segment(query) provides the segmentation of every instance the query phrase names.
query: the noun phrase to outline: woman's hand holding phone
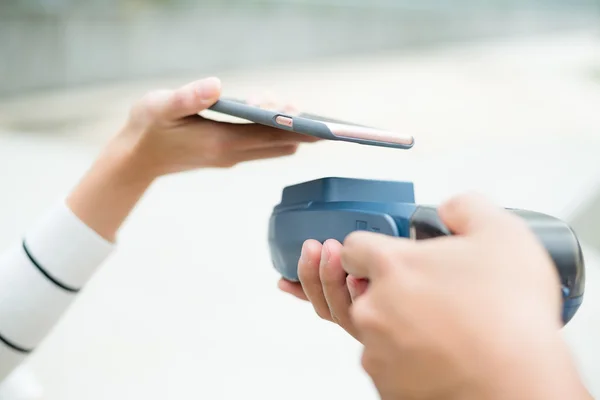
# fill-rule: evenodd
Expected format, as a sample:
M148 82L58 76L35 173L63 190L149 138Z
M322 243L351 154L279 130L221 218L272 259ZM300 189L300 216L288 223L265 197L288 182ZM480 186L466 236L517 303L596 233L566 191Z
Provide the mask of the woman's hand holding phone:
M294 154L301 143L315 142L316 138L292 132L256 124L244 125L220 123L200 117L198 113L213 105L221 97L221 82L215 78L208 78L190 83L178 89L154 91L149 93L132 106L128 119L119 133L110 141L92 167L68 198L68 205L78 217L108 240L113 240L116 232L143 194L156 178L169 174L202 168L228 168L240 163L254 160L275 158Z

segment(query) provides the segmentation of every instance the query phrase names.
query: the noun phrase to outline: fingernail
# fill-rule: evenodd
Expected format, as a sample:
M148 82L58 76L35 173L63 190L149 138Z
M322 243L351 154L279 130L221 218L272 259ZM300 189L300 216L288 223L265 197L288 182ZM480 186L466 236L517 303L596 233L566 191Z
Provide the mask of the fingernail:
M221 86L221 81L217 78L211 77L201 81L197 89L198 96L204 100L211 100L219 97Z

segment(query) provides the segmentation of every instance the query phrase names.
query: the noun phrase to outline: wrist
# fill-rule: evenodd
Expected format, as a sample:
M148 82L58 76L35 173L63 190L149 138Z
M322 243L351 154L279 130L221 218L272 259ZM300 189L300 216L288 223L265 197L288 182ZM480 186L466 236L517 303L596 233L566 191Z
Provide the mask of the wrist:
M521 342L515 339L495 351L491 350L488 354L495 359L480 376L477 393L472 395L473 399L497 400L509 398L513 399L544 400L559 400L567 398L577 400L591 399L583 383L579 377L578 372L567 345L561 337L559 332L552 332L551 334L531 335L530 339Z
M138 138L139 135L135 135L130 128L126 127L106 145L96 161L94 167L99 167L109 172L120 176L123 180L127 180L129 184L140 185L148 185L161 175L159 166L156 165L157 161L148 156L143 146ZM110 171L106 167L110 165Z
M92 166L69 196L67 200L67 205L78 218L108 241L114 242L117 232L140 199L157 177L155 171L142 156L135 145L119 135L109 142Z

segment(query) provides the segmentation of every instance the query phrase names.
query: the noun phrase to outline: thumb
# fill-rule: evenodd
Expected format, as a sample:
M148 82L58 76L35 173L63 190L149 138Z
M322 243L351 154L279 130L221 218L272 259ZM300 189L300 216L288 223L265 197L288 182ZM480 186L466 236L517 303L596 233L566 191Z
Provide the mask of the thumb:
M404 265L402 257L409 254L414 250L415 242L399 238L376 233L361 231L357 231L348 235L344 241L344 246L341 253L341 258L342 266L346 273L353 276L356 279L366 279L373 281L386 274L389 268L399 268Z
M438 208L438 214L442 221L452 233L459 235L463 235L487 229L491 226L496 226L496 222L504 216L505 210L497 206L485 197L474 193L470 193L457 196L447 201Z
M213 105L219 99L221 92L221 83L219 79L211 77L190 83L174 91L167 91L161 92L161 95L153 97L154 103L152 106L153 110L162 118L170 120L174 120L190 116L198 113Z

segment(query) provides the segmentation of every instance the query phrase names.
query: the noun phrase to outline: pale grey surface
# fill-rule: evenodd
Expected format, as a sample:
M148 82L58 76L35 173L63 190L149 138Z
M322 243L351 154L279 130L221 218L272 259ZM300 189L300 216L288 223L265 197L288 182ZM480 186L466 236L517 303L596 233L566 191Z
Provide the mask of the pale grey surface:
M407 2L387 1L376 4L371 1L220 1L118 2L78 2L53 0L40 6L17 2L17 6L0 4L0 96L19 95L26 91L110 82L195 72L210 73L244 67L260 67L269 64L361 53L376 53L383 50L412 48L495 36L499 37L562 30L597 28L600 18L592 0L580 0L576 2L497 1Z
M597 155L600 150L600 88L591 83L587 72L597 64L598 41L586 35L462 48L411 57L384 56L370 60L341 60L336 63L228 76L229 93L245 94L262 87L272 88L313 111L416 133L418 142L413 151L406 152L335 143L322 143L305 147L294 158L243 165L228 171L202 171L161 180L149 193L122 232L119 251L97 275L76 304L30 362L45 388L48 400L127 398L294 399L319 398L369 399L377 397L367 378L359 369L359 347L337 328L320 321L308 306L276 291L277 276L270 266L266 242L267 218L284 185L325 176L344 176L415 181L418 202L438 203L456 192L473 189L486 193L503 205L530 208L567 218L591 186L598 183ZM139 87L85 93L71 92L68 100L57 96L4 105L0 121L26 117L27 103L33 118L49 118L54 110L68 116L69 104L85 114L84 104L105 117L89 121L76 128L93 140L76 140L74 136L0 135L0 167L2 178L0 244L5 245L20 234L51 202L61 197L89 165L98 147L121 117L126 103L138 93ZM588 284L584 307L565 332L593 393L600 396L600 293L599 258L587 248Z

